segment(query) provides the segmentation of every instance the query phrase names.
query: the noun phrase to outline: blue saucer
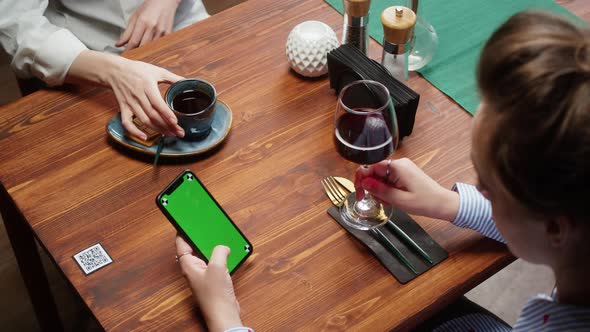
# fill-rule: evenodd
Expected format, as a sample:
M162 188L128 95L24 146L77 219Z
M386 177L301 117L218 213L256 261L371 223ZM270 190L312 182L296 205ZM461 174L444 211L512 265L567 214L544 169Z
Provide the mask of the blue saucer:
M161 156L168 157L189 156L203 153L212 149L221 143L226 137L230 130L232 122L232 114L231 109L224 103L218 100L213 117L212 127L208 136L201 140L197 141L187 141L179 138L169 139L162 149ZM114 141L126 147L138 152L150 155L156 155L157 143L150 147L138 143L125 136L125 130L121 121L120 113L116 113L118 114L110 120L107 125L107 132Z

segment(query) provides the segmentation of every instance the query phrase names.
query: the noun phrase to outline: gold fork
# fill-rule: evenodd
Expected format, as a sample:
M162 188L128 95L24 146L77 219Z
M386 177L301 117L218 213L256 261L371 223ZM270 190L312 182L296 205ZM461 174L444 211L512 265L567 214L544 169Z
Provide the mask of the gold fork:
M325 191L329 198L335 206L340 207L342 206L348 195L346 189L339 185L337 181L331 175L321 180L321 183ZM386 246L403 264L415 274L419 274L414 266L388 238L383 233L379 228L375 228L370 230L374 234L380 239L382 244Z
M321 183L325 191L329 198L335 206L340 207L342 206L348 194L342 190L340 186L332 176L329 176L321 180Z

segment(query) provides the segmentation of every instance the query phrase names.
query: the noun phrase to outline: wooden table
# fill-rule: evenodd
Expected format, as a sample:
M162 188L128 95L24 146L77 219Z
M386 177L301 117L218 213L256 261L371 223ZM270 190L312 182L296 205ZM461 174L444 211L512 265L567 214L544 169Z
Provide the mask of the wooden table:
M174 259L174 229L154 205L155 195L184 168L192 168L254 245L255 253L233 277L245 324L262 331L289 330L405 330L422 321L512 261L505 247L473 232L457 228L445 222L419 217L415 218L452 256L407 285L400 285L370 253L326 214L330 204L318 181L326 175L352 176L356 166L337 155L331 139L336 98L326 79L304 80L290 71L283 49L290 29L304 20L320 20L328 24L340 35L342 17L321 0L252 0L125 55L131 58L153 63L188 77L199 77L215 83L220 99L232 107L234 118L231 134L219 151L200 158L166 165L154 170L150 160L132 157L106 138L105 124L119 110L114 96L109 89L71 86L61 91L43 90L0 109L0 170L2 214L39 319L47 331L61 328L35 246L35 238L49 254L105 329L114 331L185 330L203 327L187 286ZM414 76L408 83L422 95L413 135L405 139L395 158L409 157L447 188L457 181L473 182L475 176L469 158L471 117L452 101L420 77ZM71 255L100 241L116 262L85 277ZM590 5L580 0L566 2L568 7L588 20ZM372 40L369 55L379 59L381 47ZM432 112L426 103L431 102L439 112Z

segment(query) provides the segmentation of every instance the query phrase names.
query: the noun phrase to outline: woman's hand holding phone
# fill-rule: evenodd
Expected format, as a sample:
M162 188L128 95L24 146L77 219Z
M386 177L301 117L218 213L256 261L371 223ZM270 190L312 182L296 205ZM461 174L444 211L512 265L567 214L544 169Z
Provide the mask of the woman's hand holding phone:
M158 207L191 247L199 253L206 261L210 260L215 246L222 244L230 248L233 253L227 260L226 265L231 275L252 253L253 249L252 245L245 237L192 171L184 170L156 197L156 203Z
M196 301L202 311L210 331L224 331L233 327L238 327L242 326L239 305L235 295L232 281L227 268L227 258L230 253L230 249L225 246L215 246L208 265L202 260L192 255L193 250L189 244L184 241L181 236L176 236L176 250L180 266L183 274L189 283Z

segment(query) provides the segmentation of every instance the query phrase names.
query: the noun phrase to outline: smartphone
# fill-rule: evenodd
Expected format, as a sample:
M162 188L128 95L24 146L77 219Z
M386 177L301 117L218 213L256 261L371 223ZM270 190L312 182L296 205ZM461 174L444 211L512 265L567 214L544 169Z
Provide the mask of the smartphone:
M227 264L230 274L246 260L254 252L251 244L191 170L185 170L156 197L156 204L167 218L194 249L200 253L208 263L214 247L218 245L225 245L231 249Z

